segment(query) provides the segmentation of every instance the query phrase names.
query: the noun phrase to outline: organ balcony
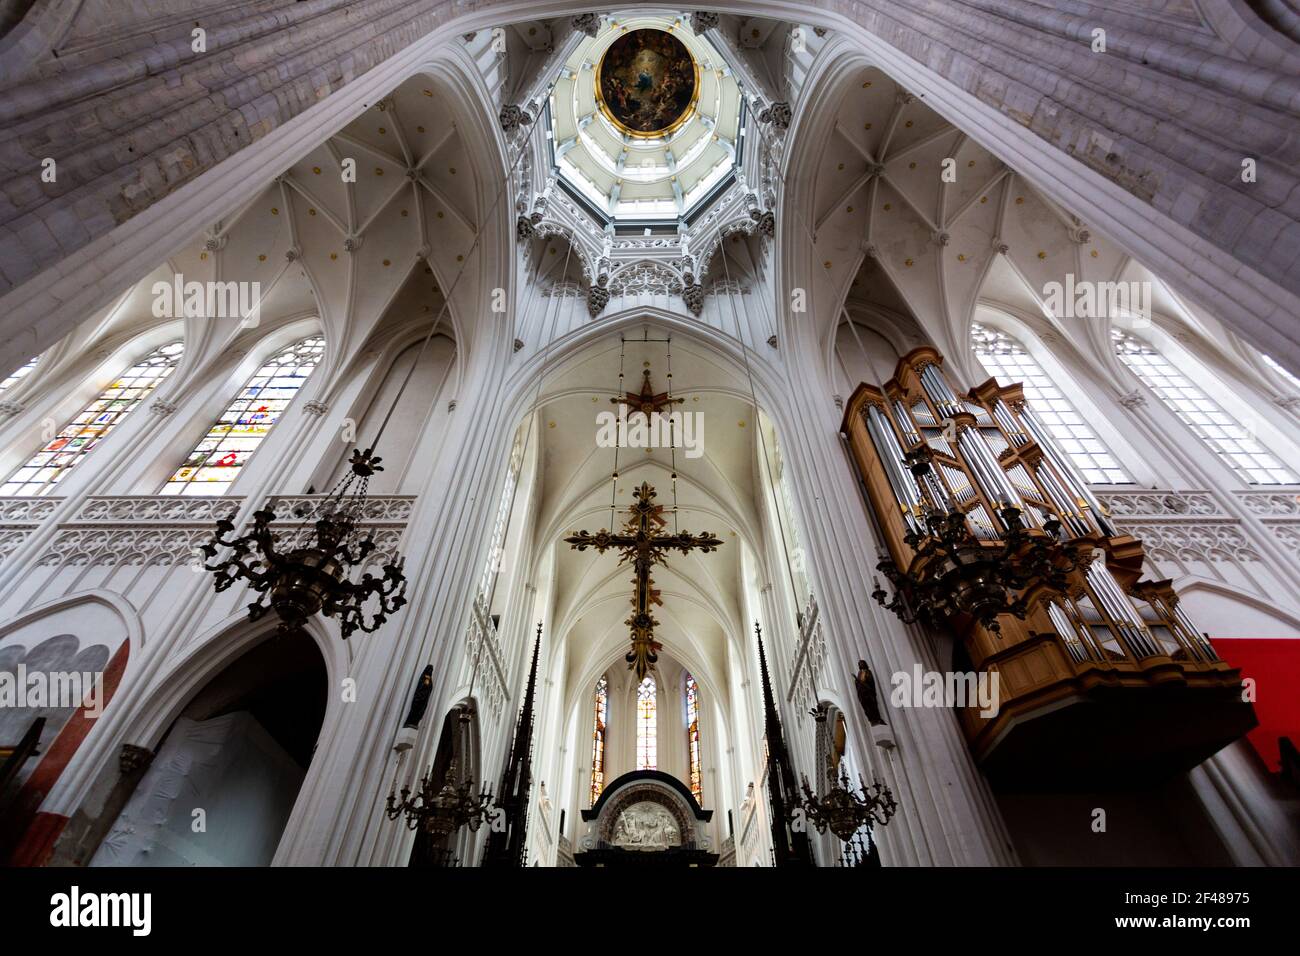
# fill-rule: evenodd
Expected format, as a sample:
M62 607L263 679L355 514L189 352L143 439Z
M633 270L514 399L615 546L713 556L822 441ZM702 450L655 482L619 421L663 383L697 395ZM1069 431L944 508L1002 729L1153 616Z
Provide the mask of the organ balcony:
M992 780L1014 787L1050 788L1157 779L1193 767L1255 726L1253 707L1243 700L1240 672L1224 663L1184 611L1170 582L1143 580L1144 551L1140 540L1119 532L1079 471L1025 402L1021 388L988 381L959 397L951 384L938 351L924 346L905 355L884 387L861 384L848 402L841 430L863 481L865 496L888 549L876 568L895 587L892 601L878 582L872 596L904 619L954 640L952 670L975 672L998 690L996 707L958 701L959 719L976 758Z

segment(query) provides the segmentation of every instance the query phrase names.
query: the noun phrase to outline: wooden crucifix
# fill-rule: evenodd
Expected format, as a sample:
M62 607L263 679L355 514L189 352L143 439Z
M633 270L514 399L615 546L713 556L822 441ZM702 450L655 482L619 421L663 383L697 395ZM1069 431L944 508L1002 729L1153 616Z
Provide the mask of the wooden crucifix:
M625 658L640 682L656 662L660 645L654 641L654 628L659 623L650 613L650 605L662 603L653 585L651 570L655 564L666 564L665 555L667 551L678 551L684 555L696 550L706 553L716 550L723 542L710 532L666 534L659 533L666 523L662 506L654 503L656 491L645 481L633 492L636 502L629 510L629 516L620 534L603 529L593 535L585 530L563 539L576 550L582 551L590 547L603 554L606 550L617 549L622 553L620 564L631 564L635 572L632 616L625 621L631 629L632 648Z

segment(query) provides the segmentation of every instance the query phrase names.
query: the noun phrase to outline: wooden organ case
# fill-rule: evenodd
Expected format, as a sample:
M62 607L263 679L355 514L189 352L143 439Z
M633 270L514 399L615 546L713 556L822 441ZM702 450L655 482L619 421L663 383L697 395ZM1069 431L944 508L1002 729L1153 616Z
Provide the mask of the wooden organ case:
M1155 781L1196 765L1256 725L1253 707L1243 700L1241 673L1223 662L1185 614L1169 581L1142 581L1144 553L1141 541L1118 531L1084 478L1025 402L1020 385L1000 387L993 378L959 397L936 350L923 346L903 357L883 389L862 383L847 404L842 429L889 551L877 567L896 587L890 610L954 641L953 669L997 674L997 713L983 717L979 705L958 707L960 721L978 762L995 783L1036 790ZM877 584L874 597L885 605L883 589Z

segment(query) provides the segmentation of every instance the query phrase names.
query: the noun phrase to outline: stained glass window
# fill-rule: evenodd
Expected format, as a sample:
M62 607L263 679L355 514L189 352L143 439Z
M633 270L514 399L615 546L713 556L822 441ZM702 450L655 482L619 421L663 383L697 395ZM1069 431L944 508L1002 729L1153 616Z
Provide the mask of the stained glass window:
M1096 484L1111 483L1118 484L1132 481L1087 422L1020 342L1004 332L978 324L972 325L972 348L986 370L1003 386L1022 382L1024 395L1035 415L1072 461L1088 482Z
M653 676L647 675L637 689L637 770L650 770L657 769L657 724L656 685Z
M11 372L0 384L0 392L4 392L31 372L39 360L39 355L30 359L27 363Z
M1250 484L1287 484L1296 482L1296 476L1272 454L1261 446L1250 432L1203 391L1177 370L1154 348L1145 341L1123 330L1113 328L1112 336L1116 354L1161 401L1173 412L1228 466Z
M697 682L688 672L685 678L685 688L689 767L689 781L690 789L697 801L702 803L702 769L700 747L699 706L699 694Z
M219 495L225 492L278 420L321 359L324 349L324 338L313 336L281 350L271 357L243 387L225 411L159 492L166 495Z
M592 769L590 795L592 806L598 800L605 784L605 761L606 727L608 700L608 687L607 680L603 674L596 684L594 703L594 721L592 755Z
M169 375L179 362L183 347L182 343L175 342L160 347L126 370L49 441L25 464L16 470L0 487L0 495L37 496L48 494L55 485L133 409L150 394L155 387Z

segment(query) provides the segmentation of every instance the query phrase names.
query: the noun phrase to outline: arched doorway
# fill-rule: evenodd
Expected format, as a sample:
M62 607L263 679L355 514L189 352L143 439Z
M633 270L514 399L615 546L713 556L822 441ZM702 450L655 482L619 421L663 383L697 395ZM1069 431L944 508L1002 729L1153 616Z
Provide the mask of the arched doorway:
M263 641L231 663L195 694L164 735L149 766L91 860L90 866L265 866L271 864L314 752L326 709L326 666L313 640L302 632Z

